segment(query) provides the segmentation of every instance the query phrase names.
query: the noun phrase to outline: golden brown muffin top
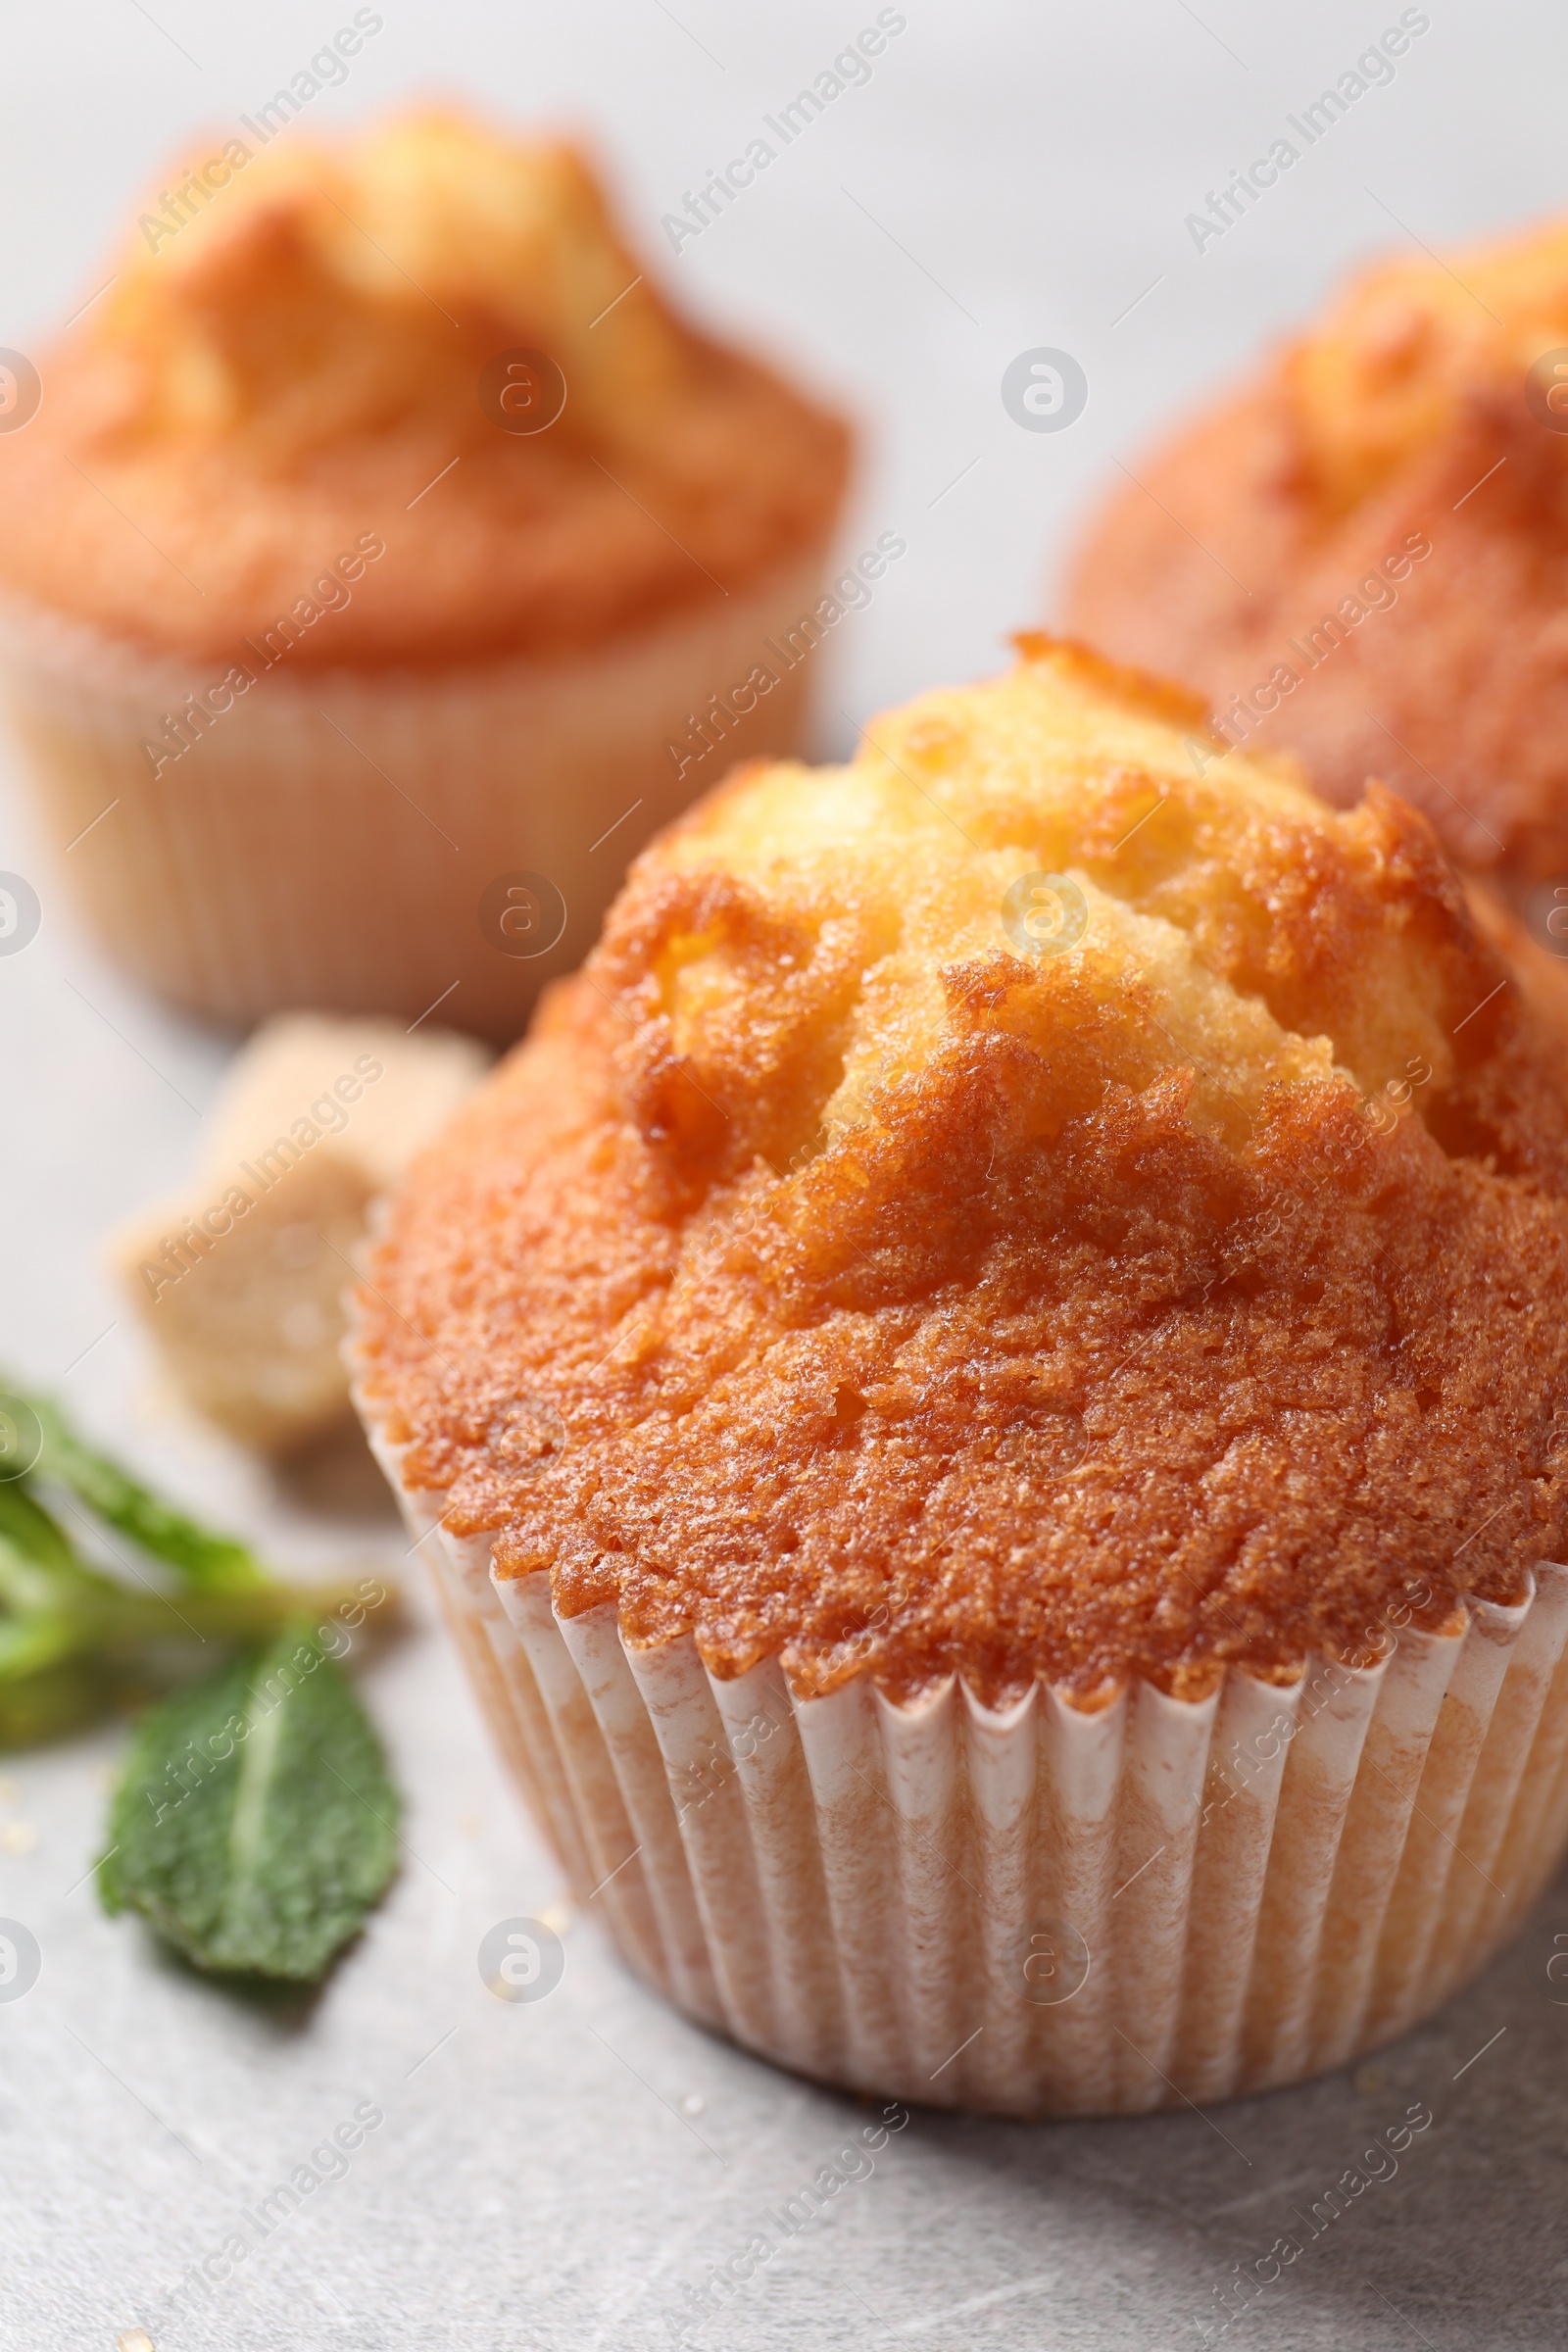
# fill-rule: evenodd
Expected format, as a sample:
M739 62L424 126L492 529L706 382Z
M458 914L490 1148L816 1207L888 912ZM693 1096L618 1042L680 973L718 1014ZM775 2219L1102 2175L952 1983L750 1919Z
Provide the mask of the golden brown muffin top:
M0 582L108 632L212 657L232 656L311 591L315 577L372 533L387 551L327 626L303 635L295 663L420 663L590 645L654 613L731 592L813 542L831 521L847 467L845 428L755 363L705 339L676 317L618 235L586 161L562 141L510 139L455 113L417 113L336 147L294 136L259 152L231 140L203 177L176 172L125 244L108 289L41 364L43 405L30 425L0 440ZM555 423L532 434L506 429L480 401L480 375L500 354L544 352L565 379L565 404Z
M1568 223L1555 221L1499 242L1455 251L1445 260L1422 252L1383 262L1351 280L1322 323L1286 353L1282 371L1310 477L1328 514L1343 515L1441 440L1460 430L1477 401L1499 400L1523 415L1528 374L1543 356L1568 347Z
M1423 819L1379 788L1351 814L1331 812L1288 769L1220 754L1185 697L1068 646L1033 638L1010 675L879 717L848 767L745 767L641 857L593 957L398 1196L363 1296L367 1408L409 1453L406 1483L449 1491L448 1527L493 1534L504 1574L549 1568L564 1612L616 1599L629 1638L655 1642L687 1627L725 1675L776 1650L806 1690L867 1667L898 1691L957 1667L995 1695L1042 1672L1087 1693L1134 1671L1180 1692L1201 1691L1224 1659L1283 1671L1312 1646L1362 1653L1391 1610L1441 1623L1463 1594L1517 1597L1529 1567L1560 1542L1568 1118L1554 1082L1568 1034L1479 933Z
M1071 569L1064 608L1070 626L1125 659L1179 673L1203 690L1231 741L1296 753L1327 799L1348 806L1376 774L1420 808L1465 870L1491 870L1516 906L1537 919L1568 873L1568 225L1556 224L1483 250L1387 262L1351 283L1323 320L1141 463L1093 522Z

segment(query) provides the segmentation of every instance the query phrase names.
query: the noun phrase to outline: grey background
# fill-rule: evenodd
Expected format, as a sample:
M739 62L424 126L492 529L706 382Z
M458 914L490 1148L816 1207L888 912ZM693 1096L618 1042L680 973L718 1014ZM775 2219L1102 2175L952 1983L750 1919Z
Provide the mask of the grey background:
M120 1730L0 1764L0 1914L24 1920L43 1947L37 1986L0 2011L0 2179L7 2255L3 2337L20 2352L89 2352L142 2321L163 2352L246 2347L629 2349L672 2340L664 2316L866 2121L866 2111L780 2076L687 2027L628 1980L587 1920L565 1926L565 1979L545 2002L504 2006L481 1986L475 1952L490 1926L560 1902L558 1876L500 1778L389 1512L353 1457L286 1488L170 1411L103 1279L96 1252L107 1226L182 1179L230 1041L179 1022L125 989L77 936L5 757L0 860L39 887L42 934L0 967L7 1127L1 1161L2 1355L191 1497L265 1538L292 1568L360 1559L410 1577L411 1632L368 1663L367 1687L409 1798L405 1867L389 1900L315 2004L250 2007L162 1959L133 1922L104 1920L82 1876L93 1856ZM301 125L317 132L429 87L477 98L512 119L582 125L610 161L631 232L716 329L757 340L855 409L869 436L846 555L897 528L910 553L834 636L821 746L839 752L877 704L995 665L1005 630L1043 614L1076 519L1162 425L1320 299L1348 262L1378 247L1477 235L1559 205L1568 20L1544 6L1434 4L1393 85L1372 90L1242 223L1198 254L1183 220L1398 17L1397 7L1003 6L907 1L907 30L713 228L670 255L659 220L876 16L870 0L764 12L726 0L502 8L385 0L383 28ZM1225 2336L1278 2348L1546 2346L1563 2340L1566 1985L1546 1976L1568 1904L1559 1888L1500 1964L1432 2025L1355 2074L1204 2116L1034 2130L917 2115L853 2187L693 2339L702 2346L1193 2346L1234 2263L1253 2261L1414 2100L1437 2120ZM178 142L255 109L353 14L349 5L238 12L185 0L8 11L0 109L0 344L27 349L103 281L119 222ZM385 2109L345 2178L322 2186L203 2308L167 2306L169 2287L364 2098ZM1023 433L1002 409L1003 369L1035 345L1071 351L1089 375L1088 410L1065 433Z

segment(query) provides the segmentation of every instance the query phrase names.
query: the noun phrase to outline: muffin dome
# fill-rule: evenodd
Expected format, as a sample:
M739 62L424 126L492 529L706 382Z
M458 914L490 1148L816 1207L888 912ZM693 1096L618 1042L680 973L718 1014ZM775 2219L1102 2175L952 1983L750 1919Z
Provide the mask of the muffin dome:
M1231 742L1298 752L1328 798L1349 806L1374 773L1422 808L1456 859L1494 874L1520 903L1539 880L1568 877L1568 236L1557 222L1519 239L1440 259L1419 254L1378 267L1350 284L1325 320L1137 471L1090 531L1068 590L1068 623L1124 658L1168 667L1202 689Z
M291 667L388 662L418 669L509 652L560 655L686 605L714 603L813 546L836 511L848 462L846 430L760 366L697 334L669 309L619 236L585 160L561 140L514 140L455 113L405 116L340 145L296 139L253 152L242 138L150 201L101 295L41 364L43 404L25 431L0 437L0 585L110 635L231 661L300 601L344 548L376 564L366 594L336 599L331 628L300 630ZM514 431L485 373L522 352L543 353L564 380L564 405L547 430Z
M1283 1673L1310 1649L1360 1652L1396 1606L1437 1626L1465 1594L1512 1600L1560 1540L1568 1229L1568 1122L1553 1080L1568 1037L1555 1000L1482 936L1422 817L1380 787L1338 815L1285 767L1225 754L1177 691L1040 637L1002 680L928 696L874 722L850 766L743 768L640 858L585 971L555 990L529 1038L415 1171L396 1200L362 1295L361 1389L410 1490L446 1490L449 1532L491 1536L503 1577L547 1567L563 1614L616 1599L627 1639L650 1643L688 1628L721 1676L778 1652L798 1690L823 1691L861 1669L905 1694L955 1669L993 1696L1043 1674L1085 1694L1133 1674L1184 1697L1202 1693L1227 1660Z

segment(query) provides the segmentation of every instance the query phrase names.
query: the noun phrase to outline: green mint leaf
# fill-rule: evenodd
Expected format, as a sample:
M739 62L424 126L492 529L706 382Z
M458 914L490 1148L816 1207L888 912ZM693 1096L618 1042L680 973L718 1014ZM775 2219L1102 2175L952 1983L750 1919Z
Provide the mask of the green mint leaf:
M237 1589L267 1582L267 1573L248 1546L235 1539L212 1533L157 1496L115 1460L82 1443L50 1399L32 1396L22 1398L37 1416L44 1444L31 1478L58 1481L99 1517L127 1536L146 1552L176 1569L194 1587L215 1591Z
M24 1667L23 1658L13 1652L0 1667L0 1750L31 1747L74 1732L101 1713L111 1701L103 1674L93 1660L70 1656L51 1661L37 1657ZM38 1641L36 1648L42 1650L47 1643Z
M74 1548L64 1531L21 1480L0 1482L0 1534L22 1556L43 1568L66 1574L74 1573L79 1564Z
M136 1908L198 1965L219 1971L315 1983L383 1891L395 1870L399 1804L376 1735L352 1687L308 1625L295 1624L270 1645L149 1710L136 1729L109 1821L110 1849L99 1866L99 1890L106 1909Z

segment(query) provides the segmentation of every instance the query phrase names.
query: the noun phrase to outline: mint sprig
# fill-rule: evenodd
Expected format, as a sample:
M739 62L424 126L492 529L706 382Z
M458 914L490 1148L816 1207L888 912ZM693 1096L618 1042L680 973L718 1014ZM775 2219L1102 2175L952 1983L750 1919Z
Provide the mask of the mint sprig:
M308 1623L287 1627L273 1643L150 1710L138 1726L110 1817L111 1847L99 1866L99 1889L107 1911L136 1907L188 1957L207 1970L316 1982L384 1889L395 1869L399 1806L376 1737L350 1684Z
M306 1589L273 1579L247 1544L210 1531L154 1494L124 1467L82 1443L50 1400L12 1394L6 1398L8 1426L32 1415L42 1439L36 1460L21 1474L0 1479L0 1747L27 1746L77 1728L135 1683L150 1654L167 1655L170 1645L265 1642L293 1616L326 1618L351 1605L366 1613L362 1580L336 1581ZM67 1514L90 1535L95 1524L128 1540L142 1558L126 1562L139 1582L110 1573L85 1556L65 1524Z
M193 1658L222 1653L216 1669L140 1716L112 1806L108 1848L98 1870L106 1909L136 1908L196 1964L213 1970L310 1983L319 1977L385 1887L395 1868L399 1804L375 1732L333 1652L331 1627L354 1628L387 1596L374 1579L301 1587L276 1580L242 1541L205 1528L80 1439L51 1401L8 1394L0 1403L0 1747L37 1743L77 1728L124 1698L181 1648ZM102 1538L129 1575L113 1574L80 1548L66 1519L87 1534L129 1540L140 1561Z
M190 1585L208 1591L234 1591L268 1585L267 1572L250 1548L236 1539L212 1533L157 1496L115 1461L85 1445L67 1424L58 1407L46 1398L28 1397L24 1400L38 1421L43 1444L34 1475L74 1494L86 1509L129 1538L145 1552L178 1571Z

